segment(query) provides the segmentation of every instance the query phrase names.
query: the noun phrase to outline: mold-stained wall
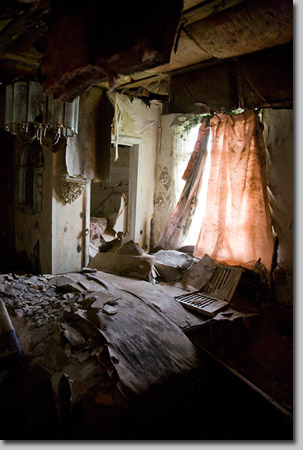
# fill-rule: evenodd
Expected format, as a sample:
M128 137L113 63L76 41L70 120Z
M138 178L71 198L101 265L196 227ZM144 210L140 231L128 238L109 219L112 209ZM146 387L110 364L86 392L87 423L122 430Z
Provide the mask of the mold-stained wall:
M88 232L89 210L87 207L89 204L90 185L88 184L84 187L83 191L79 197L75 199L72 203L66 202L62 194L62 175L66 173L65 162L65 151L54 154L52 197L52 216L51 220L52 252L52 273L61 273L80 270L85 264L85 254L87 250L87 241L86 237Z
M85 242L85 231L87 227L87 197L90 193L89 187L85 187L81 195L71 204L66 202L62 194L62 184L61 175L66 174L65 159L65 141L61 141L59 150L54 154L47 146L42 146L43 158L44 160L42 174L41 199L41 207L39 211L33 212L18 203L18 189L16 189L16 250L19 255L21 265L25 264L27 269L37 273L45 273L56 274L81 269L85 264ZM17 145L17 161L20 160L21 144Z

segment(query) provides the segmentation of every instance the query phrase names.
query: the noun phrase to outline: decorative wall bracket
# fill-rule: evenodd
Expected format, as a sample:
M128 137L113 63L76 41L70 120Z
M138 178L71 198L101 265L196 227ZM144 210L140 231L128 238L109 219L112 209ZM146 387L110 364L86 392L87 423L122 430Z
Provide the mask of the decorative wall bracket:
M164 167L159 177L160 182L162 182L162 183L167 190L169 187L170 182L170 178L167 167Z
M62 179L61 184L62 194L65 201L71 204L74 201L82 194L84 187L91 181L80 177L74 177L66 175L62 175L61 178Z
M159 192L155 200L155 205L159 208L163 207L164 203L164 198L162 192Z

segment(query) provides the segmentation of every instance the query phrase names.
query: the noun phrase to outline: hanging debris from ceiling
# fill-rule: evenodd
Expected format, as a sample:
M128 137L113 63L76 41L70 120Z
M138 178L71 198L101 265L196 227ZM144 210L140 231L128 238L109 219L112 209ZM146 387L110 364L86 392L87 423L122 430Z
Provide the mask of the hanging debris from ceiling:
M53 2L52 18L47 39L45 56L40 66L40 70L45 83L44 88L45 94L52 93L54 97L64 101L72 99L86 91L93 85L103 80L109 79L110 88L114 88L119 74L125 75L168 62L180 16L183 2L179 0L154 0L149 6L146 2L143 9L141 2L137 0L130 3L119 0L103 2L89 0L85 2L76 1L72 2Z

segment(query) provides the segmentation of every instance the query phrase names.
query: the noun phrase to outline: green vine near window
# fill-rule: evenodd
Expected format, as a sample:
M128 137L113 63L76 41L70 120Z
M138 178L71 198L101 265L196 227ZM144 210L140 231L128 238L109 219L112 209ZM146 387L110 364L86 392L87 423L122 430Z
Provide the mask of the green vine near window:
M206 122L206 126L210 126L209 124L210 120L215 114L206 113L206 114L191 115L190 117L186 116L181 116L177 119L182 122L177 128L177 134L181 137L179 138L185 139L186 137L189 133L192 128L203 122ZM229 115L236 115L240 114L244 112L244 109L240 108L226 112L224 110L224 114Z
M240 108L234 110L232 110L229 112L223 112L227 115L236 115L240 114L244 112L244 109Z
M189 117L179 117L179 121L182 122L177 128L177 134L181 137L179 138L185 139L188 134L189 134L190 130L198 125L204 121L208 119L209 121L212 116L211 114L202 114L198 115L193 115Z

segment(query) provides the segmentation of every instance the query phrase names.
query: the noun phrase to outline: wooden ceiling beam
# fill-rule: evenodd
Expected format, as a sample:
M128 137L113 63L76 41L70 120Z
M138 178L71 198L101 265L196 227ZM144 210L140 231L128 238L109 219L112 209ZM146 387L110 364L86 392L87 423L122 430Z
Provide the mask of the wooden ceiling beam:
M36 58L32 58L28 56L23 55L19 55L6 52L6 53L1 54L1 61L5 61L5 60L13 62L20 63L37 68L39 67L39 62Z
M28 9L25 8L22 12L19 13L17 17L13 18L0 32L0 55L4 52L9 52L11 47L12 49L18 40L22 41L22 36L27 33L31 25L33 26L36 17L41 14L49 12L49 0L41 0L38 4L38 1L35 5ZM14 52L17 50L14 48Z
M246 0L225 0L224 2L221 0L204 0L199 2L195 5L189 8L184 10L182 14L182 19L184 20L186 25L196 22L209 16L241 3ZM186 8L186 1L185 6Z

